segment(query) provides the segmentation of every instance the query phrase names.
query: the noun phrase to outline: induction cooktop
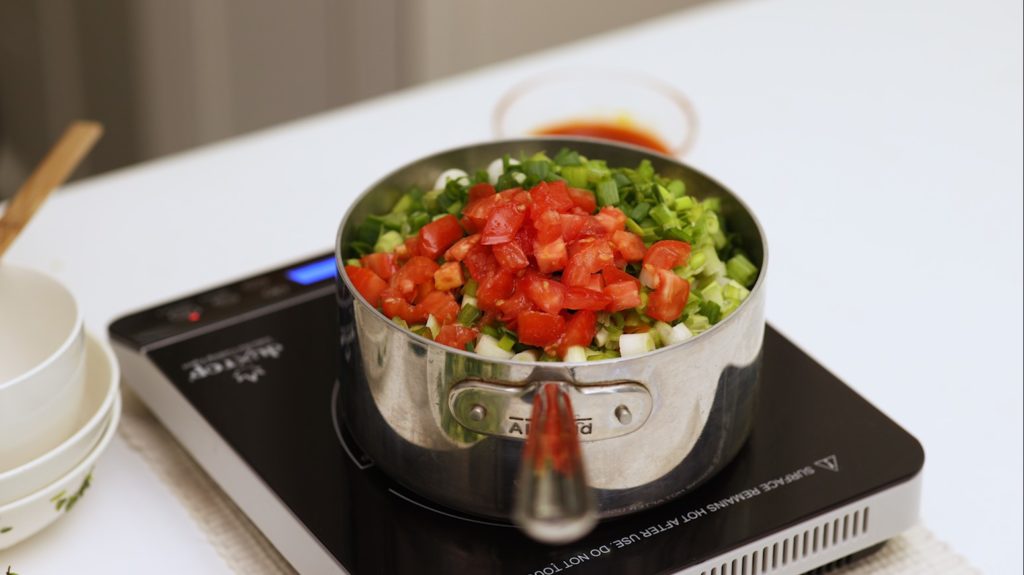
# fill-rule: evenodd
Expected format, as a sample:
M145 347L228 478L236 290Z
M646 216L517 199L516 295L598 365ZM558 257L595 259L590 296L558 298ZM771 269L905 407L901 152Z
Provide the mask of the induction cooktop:
M764 341L763 385L753 432L736 459L711 481L671 502L638 513L601 522L585 539L555 548L531 541L508 523L465 515L422 498L384 476L351 439L338 415L339 362L333 258L322 256L153 307L118 319L108 328L128 384L296 569L303 573L482 573L532 575L618 573L718 575L795 574L827 569L863 556L917 522L923 453L918 441L769 326Z

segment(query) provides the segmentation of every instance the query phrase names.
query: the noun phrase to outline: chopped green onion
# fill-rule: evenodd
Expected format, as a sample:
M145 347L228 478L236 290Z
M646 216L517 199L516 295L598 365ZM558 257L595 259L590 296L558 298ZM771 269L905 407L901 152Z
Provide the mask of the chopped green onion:
M655 349L655 344L650 332L625 334L620 337L619 342L620 353L624 357L642 354Z
M627 218L626 223L626 229L631 232L637 235L644 236L644 229L631 218Z
M624 316L621 312L615 312L610 315L610 319L611 325L615 327L621 329L625 325L625 321Z
M709 284L701 289L700 294L702 300L712 302L719 306L720 306L724 303L721 285L713 279ZM706 314L702 308L702 313Z
M522 361L531 362L538 361L540 357L540 353L536 350L532 349L530 349L517 353L510 360L517 361Z
M650 210L650 216L660 225L664 227L673 224L679 224L678 216L664 204L659 204Z
M376 242L381 230L381 224L377 221L372 219L368 219L356 227L356 236L355 240L362 243L371 245Z
M597 199L598 206L613 206L619 204L619 198L618 187L614 180L610 179L601 180L597 185L595 194Z
M703 207L707 210L716 212L721 211L721 198L717 197L706 198L702 203Z
M463 205L461 201L456 201L449 206L447 210L448 214L457 215L461 212Z
M345 266L362 267L362 264L360 260L355 258L345 260Z
M692 314L683 322L691 332L691 333L696 334L706 330L710 325L707 317L699 314Z
M708 260L708 256L703 250L690 254L690 260L687 264L693 271L698 272L704 267L704 265Z
M584 347L580 346L571 346L566 351L564 359L565 362L582 362L587 361L587 355Z
M551 165L549 161L537 160L528 160L521 164L523 171L532 182L539 182L545 180L550 172Z
M433 190L425 193L422 199L425 208L430 212L434 212L439 209L438 200L444 190Z
M390 211L393 213L405 213L411 210L414 206L415 202L411 194L404 194Z
M373 248L374 252L392 253L398 246L404 242L404 238L399 232L391 230L381 235L377 240Z
M694 206L695 202L693 198L689 196L682 196L684 197L677 198L674 202L674 208L676 212L684 212L688 210Z
M487 325L480 328L482 333L490 336L496 339L502 335L500 330L493 325Z
M469 296L476 296L477 289L478 285L477 281L473 279L468 279L463 287L463 294Z
M728 300L739 302L744 301L749 295L749 290L735 280L730 279L728 284L723 287L723 296Z
M758 271L756 267L749 259L742 254L737 254L728 260L726 264L726 274L744 287L749 288L753 283Z
M684 196L686 190L684 181L678 180L672 180L667 186L668 191L678 200Z
M712 325L718 323L722 316L721 306L714 301L704 301L701 305L700 309L701 311L701 315L705 316Z
M481 314L480 310L475 305L469 304L471 305L464 305L457 314L457 321L461 324L467 327L472 327Z
M485 333L480 335L476 345L476 353L489 357L504 359L511 359L514 355L511 351L501 348L497 339Z
M579 188L586 188L588 183L588 169L584 166L564 166L561 171L561 176L565 178L570 187Z
M674 205L675 197L668 189L663 186L659 185L657 187L658 194L660 199L663 204Z
M432 338L436 338L441 328L441 326L437 319L431 314L428 317L426 324L426 326L429 330Z
M562 148L556 155L552 161L560 166L570 166L574 167L582 164L579 153L577 151L566 148Z
M425 225L431 221L430 215L425 212L415 212L409 215L409 223L412 232L416 232Z
M627 310L624 319L624 326L634 327L640 325L642 321L640 314L635 310L631 309Z
M507 351L511 351L517 342L515 338L511 336L506 332L497 343L499 347Z
M640 201L629 213L629 217L634 220L643 220L648 214L651 208L650 204L646 202Z

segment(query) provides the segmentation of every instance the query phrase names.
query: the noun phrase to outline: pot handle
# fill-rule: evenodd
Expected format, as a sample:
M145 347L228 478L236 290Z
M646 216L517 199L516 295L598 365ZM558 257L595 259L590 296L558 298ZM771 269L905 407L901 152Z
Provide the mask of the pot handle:
M563 382L543 382L535 392L532 415L521 461L513 519L530 537L542 542L552 544L564 544L581 538L593 528L597 521L596 505L593 493L586 480L571 402Z

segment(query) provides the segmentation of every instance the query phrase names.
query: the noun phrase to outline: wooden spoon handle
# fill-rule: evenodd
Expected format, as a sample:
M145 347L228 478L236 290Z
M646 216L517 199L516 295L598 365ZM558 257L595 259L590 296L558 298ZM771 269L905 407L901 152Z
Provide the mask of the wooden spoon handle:
M0 257L1 257L47 197L51 191L65 182L103 133L102 124L90 121L76 121L69 126L58 141L21 187L10 202L0 222Z

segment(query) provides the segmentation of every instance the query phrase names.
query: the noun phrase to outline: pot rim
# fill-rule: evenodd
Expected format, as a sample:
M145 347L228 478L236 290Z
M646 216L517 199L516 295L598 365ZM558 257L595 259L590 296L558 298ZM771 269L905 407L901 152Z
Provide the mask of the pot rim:
M634 145L587 137L538 136L529 138L511 138L479 141L446 148L417 158L391 170L373 182L354 199L346 210L337 231L334 249L334 257L337 270L337 281L342 281L357 303L366 307L384 321L390 329L397 330L426 346L439 348L444 352L461 355L477 361L485 361L513 366L568 368L610 365L650 357L657 354L686 348L707 335L721 330L755 299L756 294L763 291L768 269L769 253L767 238L762 224L748 204L738 195L715 179L676 158ZM539 142L561 143L571 147L575 142L630 150L680 165L701 175L731 195L750 217L761 240L762 248L762 260L757 280L750 290L750 295L728 316L703 332L684 341L659 348L640 355L582 362L521 361L489 357L440 344L399 326L375 307L369 304L354 286L344 272L344 259L342 253L342 236L355 207L376 188L395 174L431 157L487 145L526 143L535 144Z

